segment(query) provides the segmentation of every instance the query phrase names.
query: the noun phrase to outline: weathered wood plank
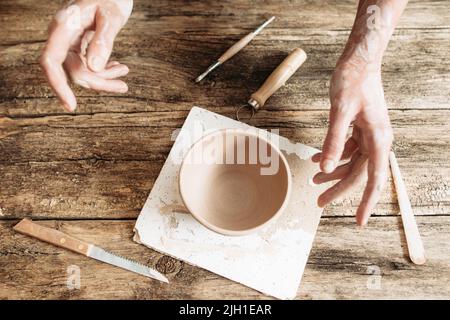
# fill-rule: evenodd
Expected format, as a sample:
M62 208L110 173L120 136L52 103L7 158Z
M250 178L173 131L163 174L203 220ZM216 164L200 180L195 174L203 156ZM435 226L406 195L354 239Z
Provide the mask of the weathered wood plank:
M33 118L0 117L0 163L12 163L28 161L38 162L95 158L110 160L144 160L165 158L169 151L175 134L185 121L188 111L153 111L142 113L124 113L45 116ZM425 113L419 110L408 110L402 111L390 110L390 116L396 140L394 146L399 156L411 159L412 162L421 161L446 164L450 155L446 143L450 137L450 110L429 110ZM328 111L291 111L290 110L260 110L249 123L257 127L272 130L279 130L280 134L294 141L321 148L327 129L328 121ZM234 119L234 108L217 108L212 110Z
M15 221L0 221L0 298L39 299L121 298L126 299L214 299L268 298L257 292L201 269L162 255L131 241L134 221L48 221L39 223L54 227L117 253L147 264L167 274L171 283L166 285L95 261L18 234L11 231ZM357 231L352 218L322 219L297 298L302 299L330 299L409 298L450 298L450 288L446 285L450 279L450 257L446 242L450 227L450 217L419 217L418 222L423 238L428 259L424 266L415 266L407 259L404 235L398 218L394 217L373 218L368 227ZM69 290L66 285L67 268L72 265L80 266L81 273L81 290ZM373 277L372 270L379 270L381 274L380 289L376 286L378 279Z
M0 118L0 131L5 133L0 140L0 169L2 180L0 187L0 205L4 217L15 218L30 215L40 217L82 217L86 218L105 217L113 218L136 217L146 198L172 146L175 130L181 126L188 112L157 112L122 114L67 115L32 118ZM396 140L394 145L416 214L431 215L450 214L450 168L448 162L450 156L446 141L450 140L449 110L429 110L425 120L421 111L393 111L391 113ZM281 128L280 133L290 139L320 148L326 131L327 111L266 111L262 110L252 122L262 128ZM361 189L342 201L338 201L325 211L325 215L353 215L361 195ZM384 193L375 215L393 215L399 212L392 182ZM222 113L234 112L224 108Z
M199 86L191 81L216 57L232 43L260 22L262 12L280 6L278 2L268 2L265 10L251 2L237 1L223 4L190 2L178 6L170 2L160 1L150 5L137 2L135 15L117 39L114 57L128 64L132 70L127 79L131 90L125 95L107 99L105 94L97 95L91 91L76 88L77 97L81 95L79 112L107 112L136 110L143 111L149 110L144 104L130 107L129 99L158 102L166 107L187 109L193 104L200 104L208 107L233 106L244 103L250 94L258 88L266 77L293 47L301 45L309 54L309 58L301 70L269 102L266 108L307 109L328 109L327 84L335 63L345 43L354 13L354 1L341 2L337 5L328 1L299 3L286 2L280 13L280 19L249 46L234 58L234 62L222 67ZM387 99L391 108L401 109L448 108L448 97L450 93L449 61L445 58L450 49L450 40L448 36L448 21L442 17L450 16L450 10L440 2L436 1L425 5L420 2L411 2L404 17L407 28L397 30L391 42L384 61L383 73ZM0 72L0 114L34 115L53 113L62 113L60 107L47 85L37 63L38 56L45 40L46 21L36 19L36 11L42 10L49 20L58 3L45 4L36 8L24 0L17 4L7 3L5 11L11 13L16 8L22 8L19 20L17 14L6 15L3 20L5 37L20 35L20 39L0 42L2 65ZM29 29L33 36L40 35L39 39L27 40L25 31ZM46 97L51 98L49 102L24 101L23 99L39 98L44 101ZM100 104L91 102L96 98L104 101ZM297 6L303 9L296 11L291 10ZM28 17L27 23L19 21Z
M242 104L293 47L302 46L310 56L303 67L268 103L250 124L265 128L279 128L281 135L320 148L326 130L328 105L327 84L334 65L345 43L354 17L355 1L265 1L263 5L250 1L136 1L132 17L117 39L113 57L130 65L129 93L117 96L75 88L80 104L75 116L63 112L47 85L36 61L46 38L47 24L64 1L3 0L0 12L0 188L0 298L125 298L150 299L179 298L267 298L254 291L205 271L164 256L131 242L133 220L109 221L63 221L59 219L125 219L137 216L172 145L171 135L182 123L192 105L197 104L224 115L233 116L235 106ZM416 214L428 216L418 217L429 261L423 268L411 265L405 256L406 248L398 217L373 217L365 230L355 230L353 216L361 191L326 208L322 220L298 298L450 298L448 236L450 229L450 203L449 131L450 62L447 58L450 47L450 8L446 2L411 0L385 55L383 70L384 83L396 139L394 146ZM169 286L72 254L14 233L11 228L16 221L7 221L26 216L59 220L43 222L167 272L172 282ZM197 86L191 81L222 51L261 22L269 13L276 13L278 19L234 59ZM392 180L376 209L375 215L396 215L398 210ZM73 291L66 289L66 268L73 263L81 267L82 289ZM371 272L378 267L382 274L380 290L367 288Z
M278 17L276 26L270 27L274 29L347 29L351 27L356 10L355 0L335 1L330 0L308 1L303 0L289 1L280 1L272 0L257 4L253 1L168 1L160 0L148 2L149 1L135 1L133 13L128 24L130 30L137 30L149 35L184 33L205 35L222 34L237 36L244 31L250 31L260 22L263 17L274 14ZM47 25L55 13L66 1L62 0L36 3L25 0L3 0L1 15L3 25L1 43L21 43L41 40L45 38ZM427 28L449 28L450 11L445 1L431 0L425 2L418 0L410 0L398 28L422 29ZM147 29L143 24L149 25Z
M116 162L110 161L98 161L94 159L83 161L53 162L40 163L33 162L8 166L1 166L2 179L12 183L1 183L0 218L21 217L25 216L36 217L49 217L92 218L99 217L111 219L137 217L159 172L162 166L161 161L155 163L139 161Z
M256 91L270 73L294 47L300 45L309 53L309 58L298 72L265 106L270 109L281 107L289 110L328 109L328 81L347 35L339 34L318 34L313 38L305 36L289 41L257 41L235 58L234 62L223 66L199 85L192 81L227 45L217 44L204 49L206 39L196 44L186 39L166 39L160 45L149 48L150 44L159 41L156 37L144 40L138 38L136 43L129 39L123 42L118 41L115 53L116 58L128 64L132 72L126 77L130 89L129 93L108 99L105 93L97 94L89 90L76 88L77 97L81 97L78 112L129 111L126 100L122 106L119 100L132 99L169 104L171 108L180 108L180 103L184 110L193 104L200 104L208 107L233 106L244 104L252 92ZM384 61L383 74L387 102L392 109L406 109L447 108L450 94L450 62L445 57L450 48L450 40L444 40L448 32L443 31L430 37L425 33L411 31L407 34L394 39ZM40 114L35 108L24 108L22 99L41 98L43 104L38 107L46 113L60 113L61 109L47 85L37 62L42 44L22 44L0 50L0 54L6 58L1 71L0 102L0 114ZM144 104L132 107L141 111L149 110ZM89 96L103 100L101 104L93 103ZM110 108L111 103L119 108ZM51 100L45 103L47 97Z
M20 218L25 216L44 218L72 218L79 219L108 218L113 219L137 217L163 164L163 160L137 161L108 161L92 159L76 161L34 162L6 165L0 165L2 176L0 199L0 219ZM450 166L438 168L434 165L415 164L413 168L403 165L405 158L398 158L415 213L421 215L450 215L449 177L450 173ZM363 189L359 189L342 200L338 200L325 209L324 216L354 216ZM398 207L392 180L391 179L373 215L398 215Z
M447 299L450 295L450 289L447 285L450 279L450 253L447 249L448 235L447 230L450 226L448 217L418 217L417 221L424 243L427 260L426 265L420 266L412 264L407 257L407 249L400 217L371 218L367 227L363 229L357 229L352 220L338 218L322 219L303 280L303 287L300 291L300 296L317 299L322 298L345 299L423 299L442 298ZM378 269L381 273L381 286L378 290L375 286L377 279L369 276Z

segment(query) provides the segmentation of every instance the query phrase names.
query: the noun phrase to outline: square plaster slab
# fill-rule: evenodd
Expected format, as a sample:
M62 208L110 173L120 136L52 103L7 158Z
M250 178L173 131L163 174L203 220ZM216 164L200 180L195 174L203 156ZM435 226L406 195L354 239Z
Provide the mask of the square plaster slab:
M319 166L308 159L320 150L298 143L291 142L287 139L264 130L251 127L245 124L198 107L193 107L177 137L165 163L136 222L134 240L150 248L240 283L268 295L281 299L292 299L296 296L323 209L317 206L317 197L326 189L328 185L315 185L311 179L319 170ZM290 166L292 177L292 189L289 204L279 217L254 234L236 237L225 236L209 230L194 219L183 206L178 185L178 174L182 159L191 146L204 134L227 128L255 129L273 141L279 141L279 148L284 154Z

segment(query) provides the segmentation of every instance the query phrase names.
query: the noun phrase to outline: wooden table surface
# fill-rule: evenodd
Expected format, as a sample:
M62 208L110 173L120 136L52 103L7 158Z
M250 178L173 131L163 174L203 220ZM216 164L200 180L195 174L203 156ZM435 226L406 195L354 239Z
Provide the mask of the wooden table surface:
M47 25L63 1L2 0L0 12L0 299L28 298L39 299L122 298L126 299L229 298L268 298L262 294L209 272L155 252L131 241L134 223L171 148L173 131L180 128L192 105L199 105L223 115L233 117L235 107L241 105L293 48L302 47L310 56L304 65L252 120L251 124L263 128L279 128L281 134L293 140L320 148L327 128L328 109L328 81L336 61L345 44L356 10L355 1L201 1L136 1L131 19L117 38L113 57L129 66L131 71L127 78L129 93L113 95L75 88L79 106L73 115L64 111L47 85L38 65L38 57L45 42ZM298 294L299 299L406 298L450 298L450 166L449 162L450 112L450 7L446 1L415 1L410 2L390 43L383 62L383 79L395 137L394 148L408 189L428 258L425 266L416 266L409 262L392 177L366 229L356 229L354 215L361 191L333 204L325 209ZM28 217L154 267L168 275L171 285L165 285L66 251L13 232L12 227L22 217ZM273 13L278 18L245 49L200 84L191 81L229 46ZM81 271L81 289L67 289L67 267L78 265Z

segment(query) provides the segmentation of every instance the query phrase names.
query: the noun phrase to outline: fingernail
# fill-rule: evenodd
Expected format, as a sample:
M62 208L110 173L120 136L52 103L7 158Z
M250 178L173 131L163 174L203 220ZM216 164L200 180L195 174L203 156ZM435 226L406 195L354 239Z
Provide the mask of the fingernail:
M321 208L323 208L325 205L321 199L320 200L320 196L317 201L317 205Z
M323 165L323 169L325 173L329 173L333 172L334 168L335 168L335 164L333 160L328 159L324 161Z
M362 229L367 225L369 217L368 219L368 217L364 217L360 219L357 218L357 223L358 227Z
M362 222L362 226L366 226L368 223L369 218L367 217L368 218L364 218Z
M319 162L320 162L320 157L316 155L313 155L310 159L311 161L316 163Z
M63 104L64 107L67 111L72 112L75 110L75 107L72 107L65 103L66 104Z
M317 185L318 184L320 184L320 174L316 174L312 179L312 182Z
M128 87L125 83L124 86L123 84L119 90L120 90L120 93L126 93L128 91Z
M104 66L104 62L102 58L97 56L95 56L91 58L91 62L90 65L94 72L95 71L100 71L102 70Z

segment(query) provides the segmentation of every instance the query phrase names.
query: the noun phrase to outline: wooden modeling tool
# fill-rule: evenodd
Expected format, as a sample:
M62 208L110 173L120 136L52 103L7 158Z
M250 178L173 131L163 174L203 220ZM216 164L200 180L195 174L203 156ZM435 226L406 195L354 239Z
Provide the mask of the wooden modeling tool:
M423 244L417 225L415 218L402 176L394 152L391 151L389 159L392 172L400 210L402 220L406 237L409 255L412 262L419 265L424 264L426 261Z
M18 232L38 239L46 242L98 260L151 278L167 283L169 282L167 278L157 271L148 267L128 259L116 255L106 251L101 248L77 239L58 230L42 226L35 223L30 220L25 218L12 228Z
M240 120L239 113L243 107L250 107L251 111L250 120L256 111L263 107L268 98L276 92L279 88L283 86L286 82L298 69L305 61L307 57L305 51L299 48L294 49L270 75L259 89L251 95L247 105L243 105L236 110L236 116L237 120Z
M207 70L195 79L195 82L199 82L206 77L209 73L228 60L241 50L257 35L269 24L276 18L273 16L265 22L259 27L254 31L248 34L237 42L221 55L214 63L209 66Z

